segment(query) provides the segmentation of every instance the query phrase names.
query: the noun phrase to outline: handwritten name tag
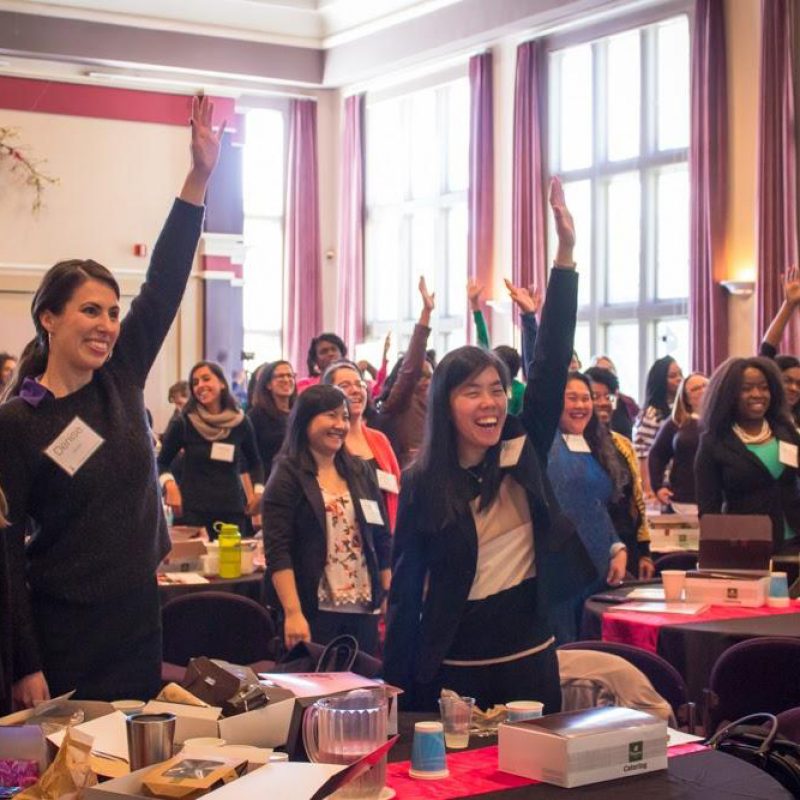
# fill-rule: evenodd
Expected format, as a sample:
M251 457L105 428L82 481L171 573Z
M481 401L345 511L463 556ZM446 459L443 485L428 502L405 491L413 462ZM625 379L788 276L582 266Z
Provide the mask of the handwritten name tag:
M231 463L234 461L235 451L235 446L229 443L213 442L211 449L210 458L213 460Z
M82 420L76 416L73 420L44 451L50 458L70 476L74 476L97 449L104 443L104 439Z

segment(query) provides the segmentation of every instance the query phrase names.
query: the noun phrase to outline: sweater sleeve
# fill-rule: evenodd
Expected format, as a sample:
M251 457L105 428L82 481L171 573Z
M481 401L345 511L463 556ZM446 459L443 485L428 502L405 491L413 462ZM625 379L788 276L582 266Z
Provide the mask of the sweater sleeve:
M420 376L425 357L426 346L430 332L430 328L417 323L397 378L388 397L382 404L381 413L393 415L401 413L407 409Z
M266 558L270 573L294 568L291 551L291 547L295 532L295 516L298 505L305 500L301 486L285 462L279 461L274 467L262 498L262 522L264 534L264 545Z
M677 428L673 420L669 418L661 427L656 435L647 457L647 464L651 487L653 492L660 490L664 484L664 478L668 464L674 455L673 441Z
M192 266L202 224L204 208L176 199L155 246L144 283L123 322L113 358L124 360L136 385L143 387L150 369L160 349L178 310Z
M773 345L765 341L761 341L759 349L759 355L774 360L777 355L777 349Z
M473 312L473 317L476 329L477 344L484 349L490 349L490 343L488 331L483 313L481 310L477 310Z
M175 458L179 452L185 445L185 438L184 434L185 426L185 417L179 416L170 422L163 436L162 445L157 458L157 463L159 475L169 472L171 466Z
M724 494L721 479L714 455L714 440L706 433L701 436L695 463L696 496L699 514L717 514L722 512Z
M242 433L243 435L241 447L244 458L242 464L242 471L248 472L253 484L263 484L264 480L264 471L257 445L255 432L251 421L249 417L245 416L241 424L244 426Z
M532 363L531 365L535 350L535 345L538 332L538 322L534 313L530 312L521 314L520 319L522 332L521 343L521 357L523 374L527 380L531 371Z

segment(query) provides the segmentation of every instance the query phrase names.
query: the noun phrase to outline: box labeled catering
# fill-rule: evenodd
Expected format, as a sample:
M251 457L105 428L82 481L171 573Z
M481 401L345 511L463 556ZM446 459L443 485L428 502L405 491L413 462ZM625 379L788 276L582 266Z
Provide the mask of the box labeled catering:
M686 601L692 603L702 603L721 606L752 607L760 607L766 605L769 592L770 578L768 574L738 575L698 570L686 573L685 592Z
M570 788L665 769L667 765L667 725L665 721L645 712L619 707L602 707L577 711L565 712L518 722L500 724L498 733L499 770L566 788Z

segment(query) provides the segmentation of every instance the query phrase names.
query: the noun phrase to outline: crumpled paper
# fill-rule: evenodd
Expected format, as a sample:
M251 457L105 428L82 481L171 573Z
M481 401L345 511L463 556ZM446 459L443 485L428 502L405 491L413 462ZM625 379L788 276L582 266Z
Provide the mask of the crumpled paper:
M497 733L497 726L501 723L505 721L507 712L506 706L502 704L498 704L493 706L485 711L480 709L477 705L473 707L471 726L472 731L478 735L488 736ZM458 699L460 696L457 692L442 687L441 694L442 698Z
M47 769L38 782L16 796L16 800L80 800L85 789L97 784L97 776L89 765L93 738L75 730L68 729L54 761Z
M166 685L161 691L156 699L160 701L200 707L205 707L209 705L179 685L173 682Z

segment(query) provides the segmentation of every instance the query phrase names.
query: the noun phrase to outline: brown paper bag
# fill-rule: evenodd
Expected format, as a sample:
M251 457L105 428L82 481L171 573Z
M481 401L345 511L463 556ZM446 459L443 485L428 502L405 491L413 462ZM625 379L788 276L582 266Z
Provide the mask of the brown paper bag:
M47 769L38 782L16 796L16 800L78 800L82 797L84 789L93 786L97 783L97 777L90 767L90 757L93 738L72 729L68 729L54 761Z

